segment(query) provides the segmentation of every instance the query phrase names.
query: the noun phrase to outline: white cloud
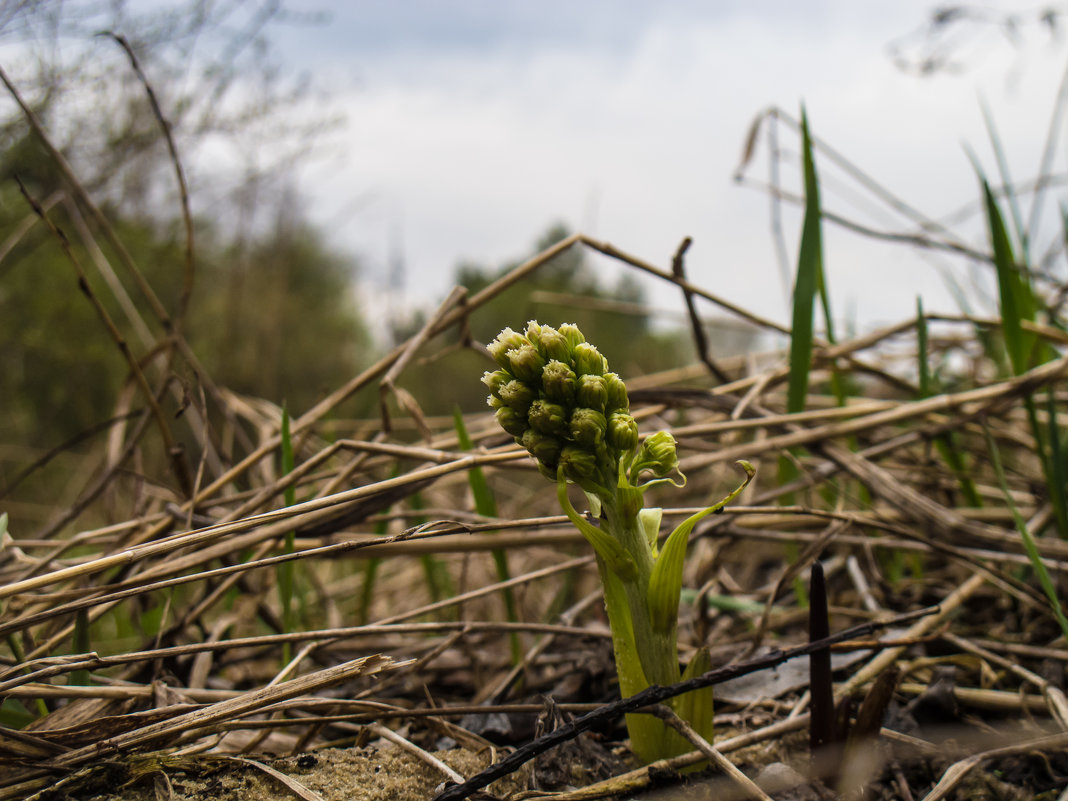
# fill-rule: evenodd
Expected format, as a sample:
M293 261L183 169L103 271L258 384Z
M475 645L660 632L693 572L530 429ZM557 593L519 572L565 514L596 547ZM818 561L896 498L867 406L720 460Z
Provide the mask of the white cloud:
M322 206L343 207L347 199L375 190L379 205L343 222L342 240L363 252L374 268L384 269L392 230L402 227L411 299L429 303L445 293L455 265L462 257L490 263L522 255L547 224L558 218L663 266L684 234L696 237L689 264L695 279L739 304L785 320L785 306L769 230L767 198L730 182L750 120L763 108L777 103L793 114L804 98L815 133L895 192L928 214L939 215L975 197L976 182L960 142L969 141L993 171L973 86L984 86L1017 178L1034 171L1064 53L1037 49L1026 57L994 55L967 77L918 79L895 70L885 52L885 43L922 22L924 3L889 10L881 4L823 3L810 18L790 14L794 4L751 4L714 19L672 13L651 21L618 48L576 37L485 48L383 49L365 56L361 88L339 98L350 118L348 160L310 179ZM923 292L930 307L953 308L928 261L901 247L867 241L828 227L827 261L832 297L839 309L854 308L862 325L911 315L915 294ZM838 190L844 177L821 157L826 206L865 220L864 208ZM791 253L796 246L800 218L788 209L784 229ZM798 140L783 129L779 146L796 157ZM1025 76L1009 95L1004 78L1014 67ZM796 167L786 162L783 179L796 187ZM762 179L764 153L750 173Z

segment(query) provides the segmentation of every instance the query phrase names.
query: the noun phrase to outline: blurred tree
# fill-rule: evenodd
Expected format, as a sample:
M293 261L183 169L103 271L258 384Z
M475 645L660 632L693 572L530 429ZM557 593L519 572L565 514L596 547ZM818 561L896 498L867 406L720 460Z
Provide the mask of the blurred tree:
M74 272L55 243L47 237L43 227L37 226L0 264L0 358L0 397L4 397L4 414L0 416L0 442L40 445L55 444L107 416L124 369L115 344L109 341L87 300L78 290ZM0 208L4 212L0 230L10 231L14 221L30 212L9 182L0 194Z
M626 377L661 370L685 363L692 353L687 337L676 331L659 332L652 327L642 287L633 276L625 272L613 286L600 281L582 246L571 247L520 282L510 287L472 313L469 319L472 336L481 343L491 342L504 327L520 328L531 318L552 325L573 321L607 357L611 366ZM470 351L446 351L416 371L408 371L403 382L431 414L446 414L456 404L467 410L479 409L485 402L485 390L477 380L457 380L455 376L479 377L489 364ZM472 295L521 264L526 258L494 267L465 263L456 268L456 282L466 287ZM530 256L543 251L571 234L564 225L556 223L538 238ZM395 333L409 335L410 330Z
M124 51L100 30L126 35L160 102L190 179L193 211L211 209L211 220L196 219L196 283L183 331L203 367L216 383L278 402L286 399L296 415L368 362L368 337L355 307L355 263L330 249L323 233L310 225L293 187L292 169L324 122L304 84L284 78L270 58L266 27L287 18L276 2L184 3L162 10L156 4L41 1L0 3L0 41L13 46L4 70L39 117L169 313L175 315L182 290L185 240L174 170L160 126ZM6 413L0 417L0 492L29 460L110 417L130 369L79 288L74 269L47 228L37 221L13 183L16 174L66 235L86 272L87 284L117 324L136 358L143 358L164 333L90 215L75 200L55 163L15 105L9 118L0 120L0 391ZM178 360L172 368L187 390L195 388L194 368Z
M202 289L197 293L187 328L190 340L212 377L233 390L278 401L285 399L298 414L340 384L371 359L371 339L357 311L353 289L356 267L351 259L329 249L321 233L304 220L291 195L279 201L276 224L246 247L234 245L201 269Z
M123 49L106 32L123 36L156 90L187 170L193 194L203 193L202 206L219 198L221 192L241 192L245 181L261 182L264 176L287 170L333 122L322 112L324 96L304 77L289 77L280 66L269 37L279 26L322 22L322 16L294 13L275 0L235 0L220 4L196 0L168 3L97 2L93 0L14 0L0 3L0 41L9 47L3 68L93 195L120 204L119 211L173 216L177 207L172 167L148 98ZM0 147L6 151L25 138L26 122L13 104L0 120Z
M277 225L245 244L222 238L206 223L198 225L198 283L185 327L186 339L215 383L304 410L370 360L370 338L357 311L354 293L355 266L351 259L330 250L321 233L307 223L289 203L279 203ZM118 350L78 287L74 269L45 227L37 223L0 262L0 370L0 397L5 398L5 414L0 417L0 440L47 448L107 418L128 370ZM183 233L179 224L122 218L116 222L120 238L157 292L165 296L177 293L183 261ZM76 255L86 267L89 285L137 352L138 338L108 283L103 278L61 207L52 212L73 241ZM9 231L30 212L11 186L0 192L0 232Z
M624 365L635 357L632 346L649 332L649 319L643 290L634 277L625 273L614 287L606 286L598 278L591 266L584 247L575 246L558 255L523 281L507 289L471 316L472 334L481 342L490 342L504 326L518 327L535 318L550 324L573 321L593 340L605 343L606 355L612 364ZM522 263L523 259L492 268L468 263L457 268L457 281L474 294ZM556 222L536 241L532 255L543 251L571 235L566 226Z

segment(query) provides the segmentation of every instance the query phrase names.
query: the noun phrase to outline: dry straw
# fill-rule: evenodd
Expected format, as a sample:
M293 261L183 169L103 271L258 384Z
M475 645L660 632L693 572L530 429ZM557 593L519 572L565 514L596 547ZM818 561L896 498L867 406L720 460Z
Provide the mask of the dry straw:
M572 247L593 251L678 288L696 338L697 364L630 380L633 413L643 435L662 427L675 435L689 483L664 514L680 520L730 489L726 465L740 458L754 462L759 478L736 506L693 532L684 587L694 590L680 620L683 651L711 642L718 665L738 659L762 640L782 646L804 642L803 576L810 560L825 559L833 630L938 604L941 611L889 636L894 645L868 640L849 646L867 655L838 674L837 698L862 692L892 667L900 672L902 703L913 692L928 693L942 667L954 667L950 696L977 714L996 702L1000 718L982 724L1012 726L1018 746L991 750L964 714L952 721L954 738L965 748L928 797L941 798L987 759L1064 749L1064 692L1042 677L1064 669L1068 655L1046 591L1035 588L1032 569L1039 564L1062 595L1068 563L1050 452L1065 429L1065 335L1046 318L1017 319L1010 329L1044 356L1003 371L975 345L974 330L1006 328L1006 319L926 315L848 340L807 338L808 378L802 395L786 350L776 347L759 357L724 357L704 336L706 314L728 315L777 340L791 332L685 277L683 246L668 270L583 234L572 234L472 295L457 289L417 333L291 422L294 470L277 472L283 440L280 409L218 389L200 369L181 333L65 160L51 147L71 198L88 214L142 294L146 320L134 326L155 338L135 349L102 317L136 374L149 411L112 423L102 469L86 480L76 502L35 531L12 525L0 542L1 697L42 715L23 729L0 728L0 799L23 798L97 762L146 754L237 753L255 739L262 751L302 752L358 739L344 723L368 725L361 739L385 737L423 754L443 730L456 742L485 742L469 714L481 690L482 712L530 722L537 694L566 690L569 675L607 692L608 634L595 591L593 560L547 495L537 495L533 461L497 431L489 412L470 410L462 420L475 448L464 452L451 420L429 417L399 379L449 345L487 355L467 327L485 305ZM720 705L717 742L697 744L718 762L753 744L775 742L783 759L797 746L790 734L808 724L801 695L769 685L760 703ZM106 520L106 500L135 451L147 452L157 491L134 520ZM200 375L204 399L177 422L157 411L178 368ZM929 759L939 743L886 731L876 775L903 759ZM293 562L298 599L306 609L298 631L282 631L275 567ZM556 797L577 800L636 789L649 781L648 767ZM468 471L481 468L500 508L494 518L476 512L468 496ZM916 361L960 366L960 388L920 387ZM428 598L420 558L438 558L457 586L448 598ZM363 563L380 559L367 626L355 625ZM358 395L381 403L376 419L345 419L343 403ZM153 629L109 638L106 633L154 608L160 616ZM924 245L960 251L957 239L928 227ZM277 683L282 642L304 645ZM506 550L512 576L500 580L489 554ZM1025 548L1006 497L1034 536L1034 550ZM34 203L35 212L57 232L54 203ZM508 620L499 599L506 588L515 595L515 620ZM657 767L677 769L703 759L698 751ZM48 145L48 132L27 107L27 124ZM212 443L221 437L237 443L231 462ZM522 646L517 665L508 643L513 634ZM409 508L418 493L434 513ZM994 472L991 443L1005 471ZM287 489L304 500L286 506Z

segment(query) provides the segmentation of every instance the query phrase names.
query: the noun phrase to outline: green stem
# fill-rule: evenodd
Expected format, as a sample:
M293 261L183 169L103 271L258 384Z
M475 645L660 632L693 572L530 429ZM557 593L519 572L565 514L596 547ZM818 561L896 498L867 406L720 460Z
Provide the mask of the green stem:
M597 562L605 599L605 605L613 640L613 648L621 696L625 699L649 687L643 668L633 629L628 593L617 575L598 554ZM645 763L650 763L664 757L664 747L667 731L664 723L651 715L641 714L627 714L626 720L632 751Z
M620 580L627 599L635 645L646 677L650 683L665 685L677 682L680 676L676 641L677 627L673 624L667 630L659 630L653 625L649 602L649 588L653 565L653 556L645 534L640 524L628 492L634 492L640 506L641 494L635 491L620 488L614 498L604 498L604 516L602 520L605 527L634 559L637 575L631 580Z
M277 583L280 599L283 631L288 634L296 629L293 605L295 574L295 562L288 561L277 565ZM290 428L290 420L287 406L283 401L280 437L281 441L281 474L287 475L293 471L295 465ZM290 531L285 534L283 553L287 555L292 554L295 548L295 532ZM294 486L290 483L284 491L284 502L286 507L293 506L296 502ZM292 657L292 644L286 641L282 647L282 665L287 665Z

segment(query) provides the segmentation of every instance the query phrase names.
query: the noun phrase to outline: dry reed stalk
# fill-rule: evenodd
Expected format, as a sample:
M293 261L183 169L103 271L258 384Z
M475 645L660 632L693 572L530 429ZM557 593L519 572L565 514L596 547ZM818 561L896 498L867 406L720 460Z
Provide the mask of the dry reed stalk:
M271 688L257 689L159 723L150 725L83 748L70 751L48 761L44 766L49 769L68 769L115 752L186 735L220 720L232 720L257 711L273 703L313 692L359 676L370 675L403 667L407 663L394 661L380 654L362 658L292 680Z
M37 537L14 539L0 553L0 633L26 641L25 653L0 665L0 694L11 699L132 704L168 717L109 738L108 748L217 750L230 734L255 739L293 727L309 749L354 723L410 720L412 747L425 751L416 721L481 712L534 715L536 704L510 703L509 693L544 691L604 653L607 632L595 602L577 605L564 625L539 622L570 575L586 593L593 563L577 535L525 483L532 470L524 453L501 437L487 413L470 414L468 428L479 448L462 454L450 419L423 414L417 396L399 403L409 417L326 421L340 404L360 392L397 397L399 374L493 299L571 247L586 247L657 277L766 331L785 329L735 306L689 280L578 233L531 259L467 299L458 289L419 332L292 422L296 468L282 476L275 466L281 442L279 407L216 389L204 375L205 394L189 424L198 464L192 498L147 485L143 515L61 537L61 532L95 505L146 436L150 417L143 413L129 431L116 429L99 478L88 481L76 504ZM1033 663L1044 658L1066 664L1065 651L1039 636L1046 600L1016 572L1031 565L984 457L981 422L990 428L1012 465L1010 496L1039 529L1049 518L1022 399L1065 379L1067 355L1019 375L917 400L908 363L890 350L915 333L915 321L904 321L837 344L815 342L816 381L826 380L832 368L866 376L881 397L856 397L841 405L814 384L806 411L786 415L781 390L788 373L776 355L714 361L723 383L709 388L707 363L635 379L635 415L644 429L667 426L681 443L690 484L664 511L665 519L689 516L718 488L718 467L738 458L761 459L762 486L751 489L750 506L733 507L698 528L694 540L715 546L691 567L686 586L703 588L684 618L694 633L719 639L724 652L736 658L765 637L797 638L799 616L792 578L825 548L844 569L829 574L836 622L917 607L918 588L944 599L941 613L896 636L838 687L838 695L849 695L938 638L1005 670L1002 686L985 688L966 674L955 688L961 701L977 708L1065 717L1063 694L1040 679ZM223 608L236 593L262 624L277 626L273 568L291 561L308 572L310 597L339 622L353 614L357 568L378 559L393 575L379 585L381 618L366 626L312 625L303 631L260 633L245 614ZM79 614L101 622L157 602L165 593L177 606L155 642L124 643L120 653L63 655ZM1029 630L999 651L966 637L979 592L1010 605ZM101 757L100 748L82 747L56 752L46 717L43 732L4 740L32 755L38 769L69 774ZM807 724L797 698L730 713L754 722L759 714L784 718L745 736L715 743L715 755L784 735ZM956 477L930 453L931 441L952 432L970 463L982 507L962 507ZM462 479L476 465L495 486L514 492L495 519L472 513ZM411 559L438 558L468 585L437 601L411 590L423 580ZM410 684L440 678L461 676L470 694L422 707L405 694ZM358 683L360 659L337 668L322 666L352 653L388 652L396 662L377 688ZM162 708L152 678L163 664L186 680L172 691L203 709ZM504 548L528 565L506 582L485 579L484 552ZM1053 576L1068 573L1068 544L1044 536L1036 541L1040 561ZM645 769L558 798L590 798L648 782ZM506 623L492 600L506 586L524 592L523 619ZM499 645L513 631L544 637L526 648L520 665L508 664ZM781 487L771 480L774 460L798 447L799 478ZM887 564L910 554L924 560L924 578L892 578ZM0 798L41 780L24 773L0 778ZM712 619L700 605L708 593L739 606ZM273 651L285 643L302 645L299 657L280 671ZM194 358L180 337L156 356L161 367L173 352L192 365ZM98 686L63 686L56 677L92 670ZM208 430L209 405L225 415L231 434ZM1049 343L1065 344L1057 330L1038 324L1027 328ZM348 699L313 695L331 683L345 683ZM947 337L937 347L967 355L969 342ZM230 463L220 441L243 437ZM296 532L294 553L278 553L286 532ZM698 753L657 767L676 769L702 759ZM802 554L791 566L779 549L789 542ZM290 488L310 499L279 509ZM898 690L906 698L927 688L913 679ZM957 317L952 323L996 326L999 321ZM415 493L427 496L427 508L404 508ZM913 660L911 679L924 678L926 665ZM1065 398L1057 396L1053 422L1063 419ZM458 346L481 350L461 329ZM1019 694L1023 684L1038 687L1043 696ZM142 325L163 324L156 309Z

